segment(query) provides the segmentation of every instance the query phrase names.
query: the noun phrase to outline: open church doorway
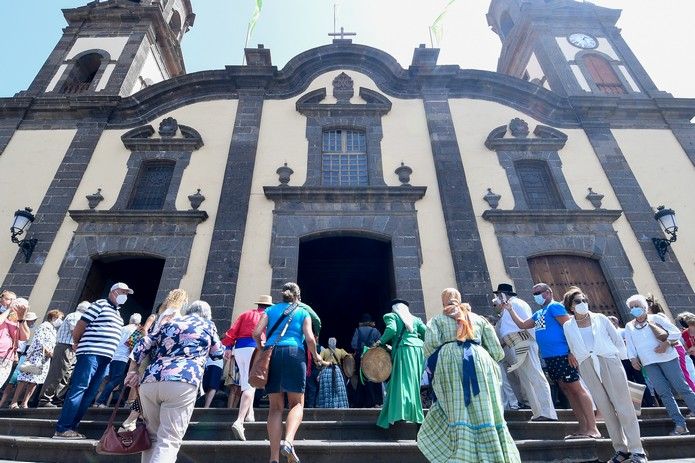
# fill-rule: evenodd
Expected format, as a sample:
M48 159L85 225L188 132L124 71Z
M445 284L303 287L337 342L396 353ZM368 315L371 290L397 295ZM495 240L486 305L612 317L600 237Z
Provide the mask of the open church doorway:
M312 307L323 321L319 342L325 347L329 337L337 337L338 347L349 350L352 336L363 313L369 313L376 324L377 329L383 333L382 315L389 310L388 304L394 296L395 289L391 242L368 238L352 236L331 236L311 239L301 242L299 248L298 279L303 301Z
M135 293L129 296L127 302L123 305L120 311L126 325L131 315L135 313L140 313L144 321L160 301L155 301L165 262L165 259L137 256L114 256L99 259L93 261L82 292L79 301L87 300L91 302L98 299L106 298L112 285L118 282L125 282Z

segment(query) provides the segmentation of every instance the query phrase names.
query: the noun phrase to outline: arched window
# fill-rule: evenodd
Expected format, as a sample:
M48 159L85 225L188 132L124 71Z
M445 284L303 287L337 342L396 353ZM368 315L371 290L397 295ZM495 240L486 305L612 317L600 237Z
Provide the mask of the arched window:
M169 26L173 33L178 37L179 34L181 30L181 19L180 15L177 11L173 11L173 13L171 17L169 22Z
M565 209L556 186L548 167L547 162L540 160L522 160L514 163L515 168L525 198L529 209L537 210L542 209Z
M591 80L595 83L599 91L609 94L626 94L627 92L616 72L608 60L601 56L594 54L589 54L584 56L583 61L590 75Z
M63 86L62 92L72 94L88 91L96 75L100 68L102 61L102 56L97 53L89 53L76 60L68 77Z
M507 11L505 11L502 15L500 19L500 27L502 36L506 38L514 26L514 23Z
M368 186L368 173L365 132L361 131L339 129L323 131L322 150L322 184L329 186Z
M129 209L146 210L158 210L163 208L169 190L176 162L156 160L144 162L141 166L135 184L128 207Z

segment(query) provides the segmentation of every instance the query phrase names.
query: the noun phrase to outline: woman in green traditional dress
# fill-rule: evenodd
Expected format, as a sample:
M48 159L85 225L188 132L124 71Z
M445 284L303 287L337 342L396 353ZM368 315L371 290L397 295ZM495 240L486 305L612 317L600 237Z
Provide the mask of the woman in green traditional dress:
M384 429L398 421L404 421L416 423L422 423L424 418L420 394L420 382L424 366L424 361L422 348L426 327L422 321L410 313L407 300L395 299L391 302L392 312L385 314L383 318L386 327L382 336L374 345L389 343L392 347L392 357L393 365L382 410L376 424Z
M505 355L490 323L485 319L472 313L469 304L461 304L461 296L458 290L449 287L442 292L443 313L432 318L428 324L424 346L428 368L433 374L432 386L437 399L430 409L418 434L418 447L428 460L433 463L474 462L498 462L513 463L521 461L518 451L506 425L500 394L501 381L498 363Z

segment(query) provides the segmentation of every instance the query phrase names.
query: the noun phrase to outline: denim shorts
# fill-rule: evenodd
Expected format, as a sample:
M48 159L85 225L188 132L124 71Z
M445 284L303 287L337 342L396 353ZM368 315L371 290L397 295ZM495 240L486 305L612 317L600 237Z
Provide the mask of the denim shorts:
M306 382L306 354L303 348L294 346L278 346L274 348L270 364L268 381L265 389L266 393L278 393L283 392L300 393L304 393Z

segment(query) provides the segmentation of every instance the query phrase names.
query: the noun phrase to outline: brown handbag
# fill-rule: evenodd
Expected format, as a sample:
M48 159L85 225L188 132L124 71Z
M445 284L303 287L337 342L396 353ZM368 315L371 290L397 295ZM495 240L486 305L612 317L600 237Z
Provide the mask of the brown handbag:
M140 453L151 448L151 441L145 423L140 416L138 417L135 430L131 431L117 432L113 424L114 420L119 409L124 394L120 394L118 402L111 415L107 428L96 446L96 453L103 455L123 455Z
M262 349L256 348L252 356L251 363L251 367L249 373L249 384L253 387L259 389L265 388L268 378L270 362L275 345L266 346ZM266 338L270 339L272 335L285 317L290 315L276 343L281 340L293 318L297 305L295 302L285 310L282 315L268 333Z
M667 341L668 335L669 335L667 331L660 326L655 323L651 322L647 322L651 330L658 341L663 342Z

